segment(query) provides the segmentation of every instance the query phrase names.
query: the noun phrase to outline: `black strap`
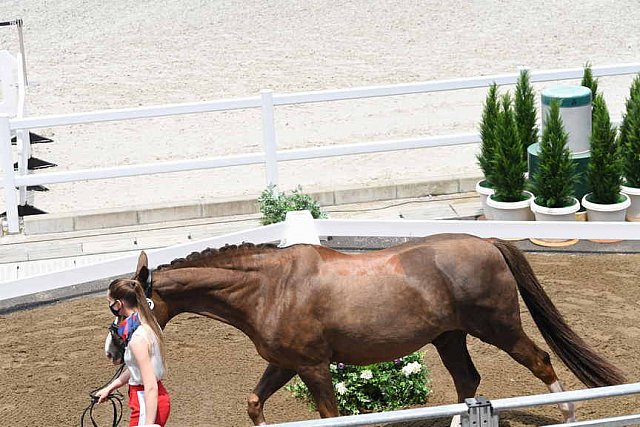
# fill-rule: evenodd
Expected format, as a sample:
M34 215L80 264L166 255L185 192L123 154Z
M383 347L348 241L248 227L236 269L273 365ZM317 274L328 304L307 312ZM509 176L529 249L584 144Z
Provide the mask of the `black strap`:
M85 418L88 414L92 427L99 427L94 418L93 411L98 402L98 398L95 393L108 385L115 379L120 376L126 366L123 363L116 371L112 378L102 386L95 389L90 392L91 401L80 417L80 427L85 427ZM120 392L116 391L108 395L106 399L111 403L113 412L113 421L111 425L113 427L118 427L122 417L123 410L123 406L122 402L123 396Z
M146 282L145 283L144 290L146 298L151 298L152 290L152 272L150 269L148 275Z

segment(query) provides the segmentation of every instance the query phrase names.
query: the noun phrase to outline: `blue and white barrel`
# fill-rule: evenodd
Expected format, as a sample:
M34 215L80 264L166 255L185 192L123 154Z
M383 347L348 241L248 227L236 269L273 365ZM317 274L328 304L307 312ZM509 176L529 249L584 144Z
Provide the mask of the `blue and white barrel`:
M565 129L568 133L568 147L571 152L575 154L588 152L590 148L589 143L591 135L592 123L591 107L592 99L591 89L581 86L558 86L543 90L541 96L542 130L544 131L546 118L552 102L556 101L560 103L560 114Z

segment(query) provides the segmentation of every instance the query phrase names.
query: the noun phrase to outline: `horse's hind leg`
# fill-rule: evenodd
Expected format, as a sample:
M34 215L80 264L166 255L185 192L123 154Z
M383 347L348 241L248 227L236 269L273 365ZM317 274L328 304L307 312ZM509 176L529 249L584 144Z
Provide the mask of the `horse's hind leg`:
M524 332L521 328L516 328L505 326L504 329L498 328L499 332L499 336L484 336L476 335L482 340L498 347L506 352L515 360L522 365L530 370L534 375L545 383L551 392L561 392L563 389L551 364L550 358L549 354L537 346ZM575 405L572 403L563 403L559 405L565 422L570 422L575 421Z
M480 383L480 376L473 363L469 354L466 343L466 333L461 331L452 331L441 334L432 343L436 348L444 365L452 376L458 396L458 402L462 403L467 398L474 397L477 389Z
M263 410L265 401L290 380L295 375L295 371L282 368L269 364L253 392L248 398L248 405L247 412L255 425L266 425Z
M467 348L466 339L467 333L460 331L452 331L441 334L432 343L436 348L443 363L446 368L452 376L458 397L458 402L462 403L467 398L474 397L480 382L481 378L471 359ZM455 427L460 425L460 417L456 415L451 422L451 426Z

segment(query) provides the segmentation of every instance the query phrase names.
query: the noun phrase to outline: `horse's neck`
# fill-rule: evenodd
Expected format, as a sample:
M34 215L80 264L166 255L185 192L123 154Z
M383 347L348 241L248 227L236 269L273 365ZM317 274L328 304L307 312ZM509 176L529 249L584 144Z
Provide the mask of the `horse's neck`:
M169 318L184 312L190 312L213 318L236 327L249 335L255 329L255 325L257 300L262 279L258 273L218 268L181 268L183 269L168 270L156 275L157 284L155 289L168 306Z

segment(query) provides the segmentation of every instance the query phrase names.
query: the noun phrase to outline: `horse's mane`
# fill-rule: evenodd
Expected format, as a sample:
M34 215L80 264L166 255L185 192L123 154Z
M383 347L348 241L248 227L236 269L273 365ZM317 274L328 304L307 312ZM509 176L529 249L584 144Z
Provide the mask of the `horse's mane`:
M168 264L159 265L156 271L195 267L214 267L224 261L228 262L230 258L245 255L256 254L276 250L279 248L274 244L256 244L244 242L240 245L226 245L218 249L212 248L207 248L200 252L193 252L184 258L179 258L175 259Z

